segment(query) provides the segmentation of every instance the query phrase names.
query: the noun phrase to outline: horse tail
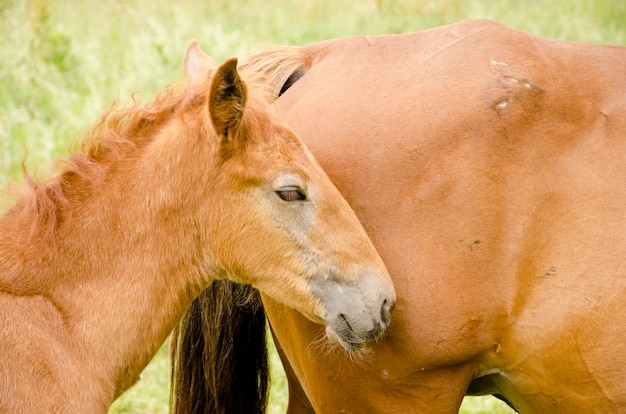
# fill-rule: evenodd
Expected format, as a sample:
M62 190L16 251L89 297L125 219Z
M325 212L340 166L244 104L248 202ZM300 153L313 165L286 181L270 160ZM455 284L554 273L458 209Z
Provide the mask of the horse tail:
M179 414L196 413L236 414L241 413L263 414L267 409L269 379L265 313L262 304L259 291L248 285L237 284L227 280L213 282L194 302L173 333L170 352L172 361L170 393L170 412Z
M264 51L255 55L250 58L241 66L241 70L261 78L261 82L264 86L270 102L273 102L306 73L308 67L307 62L308 60L305 48L294 46L274 46L268 48Z

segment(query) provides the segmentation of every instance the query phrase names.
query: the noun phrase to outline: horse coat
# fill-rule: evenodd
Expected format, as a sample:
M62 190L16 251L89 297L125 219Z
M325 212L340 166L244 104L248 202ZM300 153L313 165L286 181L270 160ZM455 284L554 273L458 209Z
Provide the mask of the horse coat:
M481 19L404 35L362 36L331 40L294 49L288 53L296 80L274 103L277 113L303 140L354 209L389 269L399 297L388 333L356 362L347 355L312 345L324 330L294 311L264 297L265 308L283 357L290 384L289 412L360 413L457 412L464 395L498 394L521 412L613 412L626 410L626 51L625 47L576 43L537 36ZM254 58L261 62L280 56L280 48Z

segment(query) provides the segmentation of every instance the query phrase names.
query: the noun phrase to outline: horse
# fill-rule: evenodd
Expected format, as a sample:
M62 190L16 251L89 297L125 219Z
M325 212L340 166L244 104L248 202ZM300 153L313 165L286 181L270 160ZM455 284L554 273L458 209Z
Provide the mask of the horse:
M300 140L271 113L266 95L252 77L240 76L235 58L217 66L194 41L187 47L184 60L185 83L166 86L151 103L106 111L78 149L59 165L60 172L43 181L28 177L15 202L0 218L0 412L43 413L101 413L136 380L197 295L215 280L231 280L252 285L326 327L329 338L351 352L380 335L387 326L396 295L386 268L352 210Z
M588 44L545 38L486 20L473 20L406 34L339 38L299 47L272 47L248 60L246 70L263 72L277 115L301 137L358 216L388 268L397 291L397 303L392 323L384 335L356 360L342 352L329 352L314 345L324 329L262 293L262 300L289 382L288 413L457 413L465 395L497 395L519 412L620 412L626 410L626 143L626 47Z

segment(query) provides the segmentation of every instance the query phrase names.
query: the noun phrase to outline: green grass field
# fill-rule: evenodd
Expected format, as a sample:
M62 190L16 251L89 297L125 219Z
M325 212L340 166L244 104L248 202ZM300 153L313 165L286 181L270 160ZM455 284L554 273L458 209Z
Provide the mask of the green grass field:
M77 147L82 135L111 102L128 103L132 94L141 91L139 98L146 102L165 84L182 81L182 54L189 40L198 38L205 50L219 62L233 55L243 58L271 43L303 44L334 37L358 34L396 33L419 30L470 18L489 18L547 36L598 43L626 44L626 2L609 0L550 1L538 0L461 1L377 0L246 0L180 0L175 2L163 0L115 0L103 2L71 0L0 0L0 124L0 186L3 190L21 177L21 164L38 176L45 176L54 170L53 160ZM167 413L169 371L165 346L146 370L141 381L118 400L111 409L111 413ZM275 356L271 413L285 412L287 393L283 374ZM510 411L492 398L467 398L461 411L467 413L504 413ZM2 190L0 202L7 199Z

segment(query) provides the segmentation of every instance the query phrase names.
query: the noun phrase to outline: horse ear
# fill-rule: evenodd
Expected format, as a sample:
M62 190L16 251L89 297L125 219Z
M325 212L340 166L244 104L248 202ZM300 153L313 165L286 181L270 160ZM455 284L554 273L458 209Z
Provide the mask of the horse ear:
M229 141L233 136L240 122L242 117L247 94L247 89L240 77L237 71L237 58L231 58L223 63L218 69L212 81L209 98L209 109L211 120L216 131L224 140Z
M218 64L201 49L198 40L193 40L188 45L185 52L184 63L184 71L185 79L188 84L199 84L203 82L207 79L209 72L216 69Z

